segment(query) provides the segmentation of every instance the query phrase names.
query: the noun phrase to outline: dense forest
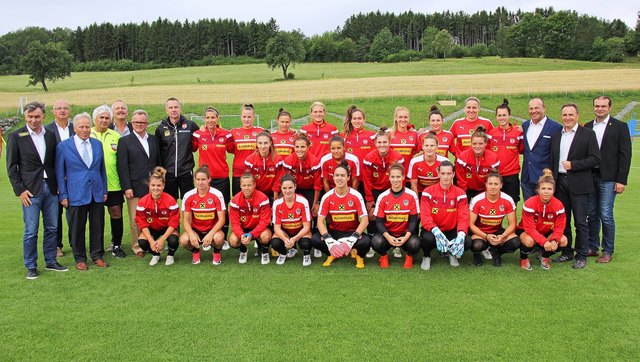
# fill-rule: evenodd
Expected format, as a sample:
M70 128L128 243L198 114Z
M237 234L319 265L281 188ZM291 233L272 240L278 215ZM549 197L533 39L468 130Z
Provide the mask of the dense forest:
M640 20L633 30L619 19L610 21L572 11L556 11L552 8L537 9L533 12L511 11L501 7L492 12L482 11L472 14L461 12L447 12L428 14L406 12L399 14L375 12L353 15L347 19L342 27L326 33L303 38L306 62L410 61L431 57L495 56L512 57L537 57L605 61L621 61L628 57L637 57L640 46ZM231 19L204 19L196 21L171 21L160 18L150 23L130 24L93 24L83 28L69 29L58 28L50 30L38 27L30 27L0 36L0 74L19 74L23 72L22 60L32 42L52 45L73 55L73 71L110 70L124 70L202 65L262 62L266 55L267 42L279 32L279 26L274 18L266 22L241 22Z

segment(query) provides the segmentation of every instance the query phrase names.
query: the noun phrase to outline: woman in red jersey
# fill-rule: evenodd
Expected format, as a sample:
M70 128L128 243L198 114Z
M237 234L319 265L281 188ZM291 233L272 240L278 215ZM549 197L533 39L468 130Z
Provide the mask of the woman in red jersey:
M305 133L311 141L310 151L308 152L318 158L322 158L325 154L329 153L329 141L332 137L334 135L338 133L337 127L327 122L324 118L326 114L326 106L320 102L314 102L310 108L310 114L311 122L300 129L300 133Z
M418 198L415 192L405 187L404 180L404 167L400 164L394 164L389 169L389 177L391 188L382 193L377 200L374 212L378 231L371 239L372 248L380 255L379 264L381 268L388 268L389 264L387 251L391 248L401 248L407 253L404 264L404 268L409 269L413 267L413 257L419 252L421 245L417 233L420 211Z
M375 131L365 129L364 127L366 120L364 111L352 105L347 111L343 125L343 132L341 135L344 139L346 151L347 152L352 154L361 161L375 146Z
M490 120L478 116L480 105L479 99L475 97L470 97L465 100L465 117L454 121L449 131L452 133L455 139L455 145L453 148L454 155L458 156L462 152L470 148L471 146L471 136L478 127L481 126L486 130L491 130L493 127Z
M220 126L219 121L219 113L214 107L207 107L204 112L205 128L194 132L192 139L192 152L199 152L198 166L208 165L211 173L211 186L220 191L224 198L225 206L229 201L231 196L231 192L229 176L229 167L227 161L227 149L232 144L231 140L232 138L231 133Z
M308 152L310 141L306 135L301 134L296 137L294 144L295 148L295 153L285 158L283 162L283 168L295 177L296 188L296 192L302 195L312 207L312 215L316 218L319 207L320 193L322 189L322 180L319 160Z
M515 123L511 125L510 120L511 111L508 105L508 100L504 99L502 104L496 108L496 117L499 126L493 129L488 132L489 142L489 149L497 153L500 161L499 172L503 179L504 184L503 191L511 197L516 205L520 199L520 182L519 178L520 168L520 154L522 154L524 149L523 132Z
M256 136L264 130L253 125L255 114L254 108L252 104L244 104L241 109L241 117L242 127L231 129L232 140L229 144L228 151L234 154L232 172L232 194L234 195L240 192L240 178L246 169L245 161L249 156L253 154L256 149Z
M274 201L272 222L274 226L274 233L271 242L271 247L279 253L276 265L283 265L287 258L293 258L296 254L296 245L299 245L303 253L303 266L307 266L311 265L311 216L308 202L304 197L296 193L296 179L290 174L285 174L281 180L281 185L282 197Z
M564 231L566 224L566 214L562 202L553 196L555 189L555 182L552 176L552 170L545 169L537 184L537 194L524 202L522 209L522 218L518 228L520 233L521 247L521 268L527 270L532 270L528 255L535 250L541 253L541 267L548 270L550 267L549 258L561 248L566 247L568 240L564 235Z
M422 139L422 153L412 158L409 164L408 169L407 176L410 180L411 188L416 194L420 194L426 187L436 184L439 180L437 169L440 164L448 159L442 156L437 153L438 147L438 139L432 132L427 132Z
M344 161L334 169L334 178L335 188L325 194L322 198L317 222L318 232L312 235L312 246L328 256L322 266L330 266L334 259L349 255L353 247L357 251L356 258L356 268L360 269L364 268L364 258L371 245L370 237L363 234L367 227L368 223L367 215L362 197L355 189L349 187L350 170Z
M233 197L229 205L229 214L231 230L229 237L229 245L235 249L239 249L240 253L239 258L239 263L244 264L247 260L247 247L253 240L257 241L261 257L261 263L264 265L269 264L270 260L268 249L272 234L268 228L271 217L271 208L267 196L256 188L256 183L252 173L246 172L241 176L240 181L241 191Z
M424 189L421 196L420 205L420 217L422 225L421 236L422 247L424 254L421 266L422 270L429 270L431 265L430 253L436 247L441 254L449 256L450 265L455 267L459 266L459 260L465 249L471 245L471 239L467 234L469 226L469 213L467 197L464 191L453 184L454 168L452 163L448 160L442 162L438 168L439 182Z
M480 266L483 262L481 251L488 249L492 257L493 265L499 268L502 264L502 254L515 252L520 246L520 239L515 235L516 225L516 206L510 196L500 191L503 185L502 178L499 173L493 172L486 177L486 191L473 198L470 204L470 229L472 242L471 247L473 254L473 265ZM505 217L508 222L506 229L502 227Z
M358 189L362 184L360 181L360 167L361 159L359 159L354 155L345 151L345 143L343 138L338 135L334 135L330 141L330 153L324 156L320 160L320 165L324 191L327 192L335 187L333 180L333 173L336 167L345 161L352 172L351 182L350 186L355 189Z
M282 171L282 158L276 154L270 132L263 131L256 136L257 150L245 159L246 170L252 174L256 181L256 189L264 193L269 197L270 201L278 197L278 193L280 189L279 181Z
M206 251L213 247L212 263L215 265L221 265L221 252L225 239L225 234L223 228L226 218L226 206L222 193L215 188L210 186L211 178L211 174L207 165L203 165L198 168L194 174L194 182L196 188L186 193L182 204L184 233L180 237L180 245L192 252L192 264L200 264L200 245L202 245L202 249Z
M394 117L394 124L390 131L390 142L389 146L391 150L394 150L401 154L404 159L404 165L408 165L414 155L420 151L420 147L417 133L414 129L409 129L410 115L409 110L405 107L396 107Z
M457 186L464 190L470 199L485 190L486 177L493 171L498 169L500 162L496 153L487 149L487 141L486 130L480 125L477 130L472 134L471 141L471 148L457 154L457 159L456 176Z
M178 205L175 199L171 195L164 193L166 169L160 167L155 167L149 179L149 194L140 198L136 211L136 223L141 232L138 241L140 246L144 251L153 254L149 264L153 266L159 262L161 253L164 249L165 241L168 245L168 255L166 259L165 265L172 265L174 262L174 255L179 245L179 238L180 214Z
M422 145L424 138L429 132L435 135L438 141L438 147L437 152L439 156L448 157L449 152L454 153L453 146L454 148L454 137L452 133L443 129L444 117L443 115L437 106L433 105L430 109L429 120L430 127L429 130L419 134L419 144Z
M272 132L271 133L276 153L283 158L284 158L294 153L294 142L298 133L291 129L291 124L292 118L290 113L282 108L280 108L277 118L277 130Z

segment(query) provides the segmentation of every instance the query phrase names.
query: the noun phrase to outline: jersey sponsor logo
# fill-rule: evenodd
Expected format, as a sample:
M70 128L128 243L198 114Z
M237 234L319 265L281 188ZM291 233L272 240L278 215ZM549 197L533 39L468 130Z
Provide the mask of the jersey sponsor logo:
M149 217L146 219L147 223L151 224L153 222L153 218Z
M548 221L544 221L543 224L544 225L548 225L552 226L556 223Z
M489 211L489 215L497 215L497 213L495 209L490 209Z
M465 177L468 179L471 179L472 178L472 174L470 173L466 173Z
M401 143L403 144L407 144L407 140L405 139L401 139Z
M398 204L394 204L393 207L394 211L399 211L400 209L400 205Z
M402 155L411 155L412 153L412 149L410 148L397 148L396 151Z
M340 211L344 211L345 210L345 206L344 204L340 204L338 207L338 208Z
M461 140L462 146L467 147L469 147L471 144L471 140L469 139L463 139Z
M447 209L446 210L446 211L452 213L457 211L457 209L455 208L449 208Z
M434 175L432 171L428 171L430 172L427 172L427 177L431 177L430 178L434 177Z
M433 209L432 207L432 214L438 214L439 210L439 209L434 207Z
M491 218L485 218L481 217L480 220L480 221L483 225L492 226L497 226L502 224L502 220L501 219Z
M407 222L408 220L408 215L386 214L386 221L391 222Z
M350 146L347 150L349 152L353 152L353 150Z
M194 217L199 220L212 220L215 218L215 214L214 213L198 212L194 212Z
M240 220L242 223L246 222L246 216L242 216L241 215Z
M205 151L208 149L208 145L207 144L203 144L202 146L202 150Z
M294 218L294 214L293 213L289 213L288 216L289 219L293 219Z
M498 146L496 145L493 146L493 151L497 152L498 150Z
M376 172L373 172L373 176L374 178L378 178L379 176L380 175Z
M204 202L202 202L199 204L199 208L203 209L207 207L206 206Z
M283 228L289 230L293 230L302 228L302 222L298 221L296 222L283 222L282 225Z
M355 221L355 215L351 214L343 214L339 215L332 215L332 221L335 222L350 222Z
M283 138L280 142L281 144L285 144L286 142L285 138L284 140Z
M255 143L236 143L236 149L239 150L255 150Z
M171 136L171 132L169 130L165 130L163 134L164 137L169 137Z
M247 134L245 134L243 138L245 139L249 139L249 135Z

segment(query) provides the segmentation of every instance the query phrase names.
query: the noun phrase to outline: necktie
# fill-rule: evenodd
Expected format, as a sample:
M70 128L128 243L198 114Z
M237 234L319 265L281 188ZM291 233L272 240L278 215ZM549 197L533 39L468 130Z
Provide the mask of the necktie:
M90 167L90 159L87 146L88 140L87 142L86 140L82 142L83 147L82 150L82 155L81 155L83 162L87 165L85 166Z

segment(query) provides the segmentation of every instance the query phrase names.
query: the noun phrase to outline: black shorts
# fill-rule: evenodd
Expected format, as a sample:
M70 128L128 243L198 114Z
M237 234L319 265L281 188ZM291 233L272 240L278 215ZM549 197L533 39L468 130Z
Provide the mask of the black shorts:
M109 191L107 195L107 200L104 202L105 206L109 207L114 206L123 205L124 201L123 191L119 190L117 191Z

